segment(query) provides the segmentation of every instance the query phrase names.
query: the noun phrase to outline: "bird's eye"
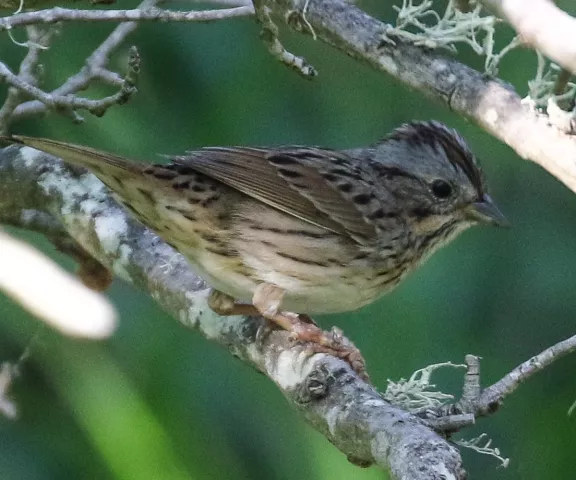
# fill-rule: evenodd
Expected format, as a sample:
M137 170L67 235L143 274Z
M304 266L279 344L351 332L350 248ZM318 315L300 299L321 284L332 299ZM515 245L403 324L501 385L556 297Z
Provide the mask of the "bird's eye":
M431 187L432 192L437 198L444 199L449 198L453 193L453 188L451 184L446 181L441 179L437 179L432 182Z

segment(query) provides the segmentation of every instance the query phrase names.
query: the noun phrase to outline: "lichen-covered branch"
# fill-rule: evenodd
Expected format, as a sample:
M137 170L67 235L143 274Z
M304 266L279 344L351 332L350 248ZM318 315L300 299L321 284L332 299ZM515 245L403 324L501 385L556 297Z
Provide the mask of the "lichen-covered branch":
M126 216L125 211L112 200L103 184L91 174L69 168L53 157L26 147L10 147L0 151L0 222L39 230L55 221L62 225L64 232L81 245L105 266L150 295L171 314L187 326L198 330L209 339L223 344L233 354L262 372L275 382L292 405L299 409L311 425L321 432L353 462L364 465L375 463L391 471L394 478L420 480L465 478L461 460L457 449L431 429L423 420L383 400L373 387L360 380L344 361L323 354L309 355L304 346L292 344L286 331L273 331L262 338L256 334L264 319L249 317L218 317L206 305L207 287L201 279L192 273L183 257L174 251L154 234ZM26 211L33 211L45 221L30 223Z
M475 122L489 133L513 148L520 157L531 160L543 167L576 192L576 139L550 124L548 117L524 105L521 98L512 87L497 79L493 79L451 58L415 45L401 38L387 37L393 27L375 19L345 0L309 0L306 18L318 38L346 53L397 79L409 87L417 90L443 103L452 110ZM282 18L302 8L303 2L298 0L268 0L268 5Z

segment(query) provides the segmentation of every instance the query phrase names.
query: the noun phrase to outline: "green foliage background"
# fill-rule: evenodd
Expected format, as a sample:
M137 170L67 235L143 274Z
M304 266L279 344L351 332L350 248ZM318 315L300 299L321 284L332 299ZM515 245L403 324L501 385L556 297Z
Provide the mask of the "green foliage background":
M270 57L258 38L258 27L248 18L210 24L143 24L112 64L122 70L129 44L138 45L143 63L138 93L128 105L110 110L102 120L88 116L81 127L55 114L16 125L13 131L65 139L155 162L157 152L174 153L206 145L264 145L290 143L349 147L371 143L396 126L410 120L436 118L460 130L484 164L493 196L514 225L511 230L476 228L439 253L393 293L359 312L319 319L326 328L336 323L362 349L375 385L384 390L387 378L398 379L425 365L450 360L460 363L467 352L483 356L483 382L487 385L540 350L574 333L576 266L576 204L575 195L541 169L518 158L510 149L439 105L321 43L283 31L283 41L294 52L304 54L321 73L313 82L305 81ZM155 479L283 479L383 479L387 475L377 468L358 469L302 420L270 382L229 355L225 350L187 329L161 311L150 298L118 280L108 293L120 312L121 325L115 336L106 342L74 341L43 329L12 393L22 412L16 423L0 417L0 479ZM468 438L485 431L512 462L507 469L499 469L494 459L463 451L472 478L517 479L573 479L576 418L566 413L576 396L576 356L558 362L519 390L498 414L464 433ZM76 70L113 25L67 25L44 58L47 88L56 86ZM38 322L5 297L0 297L0 361L17 359L38 329ZM517 51L504 61L499 74L523 93L535 69L535 55L528 51ZM1 58L14 67L25 52L0 36ZM443 390L459 393L461 373L449 372L436 378ZM391 4L365 1L363 7L384 20L392 20ZM69 268L74 266L41 238L18 231ZM479 69L483 62L463 46L459 56ZM503 29L502 43L512 35Z

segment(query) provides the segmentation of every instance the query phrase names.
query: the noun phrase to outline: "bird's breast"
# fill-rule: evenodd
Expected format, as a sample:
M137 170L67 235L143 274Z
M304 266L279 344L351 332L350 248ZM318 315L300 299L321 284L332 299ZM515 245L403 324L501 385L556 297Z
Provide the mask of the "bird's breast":
M243 263L259 281L276 285L287 291L281 308L300 313L331 313L355 310L371 302L395 286L403 276L403 272L398 271L396 257L380 258L375 248L360 245L351 238L308 223L277 211L256 206L238 216L234 227L237 231L233 243L234 249L242 259Z

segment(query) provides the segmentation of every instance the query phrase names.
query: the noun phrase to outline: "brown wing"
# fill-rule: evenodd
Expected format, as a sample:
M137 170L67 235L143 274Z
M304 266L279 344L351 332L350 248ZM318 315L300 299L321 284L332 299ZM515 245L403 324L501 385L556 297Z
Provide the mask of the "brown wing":
M287 147L275 149L266 149L235 147L230 148L214 147L192 152L180 157L168 157L177 165L184 165L215 179L271 206L305 221L334 232L351 236L359 243L366 243L375 238L375 228L366 221L356 202L349 200L350 190L367 189L369 185L364 183L361 177L353 173L351 159L344 153L325 149L298 147ZM346 183L344 190L339 189L337 181L343 179L347 170L357 177Z
M376 235L373 225L365 220L375 206L376 198L368 175L344 153L326 149L301 147L289 147L274 149L236 148L207 148L178 157L170 157L176 167L185 166L211 177L271 206L310 223L334 232L351 236L359 243L369 243L374 240ZM110 176L138 175L145 169L143 165L115 155L85 147L47 139L16 136L10 139L56 155L69 162L89 168L113 189L117 189L116 182L110 185Z

